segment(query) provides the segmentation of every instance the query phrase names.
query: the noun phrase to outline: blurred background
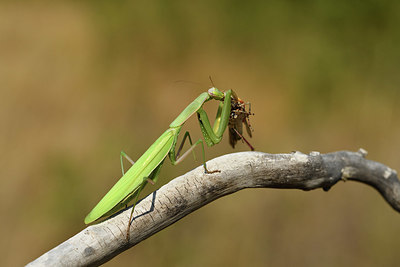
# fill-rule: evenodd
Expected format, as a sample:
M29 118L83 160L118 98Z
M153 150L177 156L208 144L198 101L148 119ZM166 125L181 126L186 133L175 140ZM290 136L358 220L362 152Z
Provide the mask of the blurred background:
M259 152L279 153L319 151L323 153L364 148L369 152L368 157L400 171L400 74L400 2L376 0L362 1L325 0L315 1L281 1L84 1L1 1L0 7L0 158L1 266L19 266L27 263L85 228L83 218L120 177L119 152L123 150L134 159L138 158L192 100L211 86L208 76L212 76L215 86L223 90L234 89L240 97L252 103L254 136L251 142ZM373 188L353 182L340 182L328 192L267 189L248 189L215 201L110 261L106 266L289 266L396 266L400 244L400 217ZM164 164L158 185L146 187L143 197L163 184L201 164L189 158L179 165ZM230 149L226 135L220 144L206 150L207 159L249 149L241 142L235 150ZM195 139L202 137L195 115L185 125ZM216 104L207 103L208 114L215 114Z

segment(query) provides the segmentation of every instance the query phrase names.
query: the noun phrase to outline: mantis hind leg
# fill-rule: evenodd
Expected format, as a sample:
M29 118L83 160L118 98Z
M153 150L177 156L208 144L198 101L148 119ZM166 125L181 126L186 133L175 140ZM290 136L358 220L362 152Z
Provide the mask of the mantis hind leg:
M125 174L123 163L123 157L127 160L128 160L133 166L135 162L123 151L121 151L120 154L120 162L121 166L122 176L126 175ZM127 208L127 204L129 203L126 203L125 206L125 208Z
M139 197L140 193L147 183L147 180L144 180L144 181L139 187L136 192L135 192L133 197L135 198L134 201L131 212L128 223L126 239L129 241L130 236L130 232L129 230L132 223L132 219L134 210Z
M129 230L131 225L133 221L133 214L137 201L138 203L139 196L141 192L148 182L152 183L153 185L157 182L159 175L163 162L161 162L153 171L142 183L137 189L134 193L126 198L126 201L129 202L129 199L133 199L134 197L134 200L131 212L127 229L127 233L126 238L128 241L130 236L130 232Z
M135 162L123 151L121 151L120 154L120 160L122 175L126 174L125 173L123 163L123 158L124 156L126 160L127 159L133 166Z
M123 176L125 173L123 163L123 158L121 157L125 157L125 159L129 161L133 166L135 162L123 151L121 151L120 158L122 174ZM152 180L148 178L147 179L148 183L149 182L153 185L156 183Z

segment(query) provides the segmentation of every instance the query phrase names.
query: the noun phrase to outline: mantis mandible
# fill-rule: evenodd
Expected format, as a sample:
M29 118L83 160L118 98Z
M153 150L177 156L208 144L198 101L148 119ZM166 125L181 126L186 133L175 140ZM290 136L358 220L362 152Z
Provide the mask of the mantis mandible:
M182 112L169 126L169 127L132 166L126 173L124 173L122 161L122 155L132 162L122 151L121 156L122 177L100 201L86 217L84 221L86 225L104 217L109 217L121 209L127 206L130 201L134 201L128 225L127 238L129 240L129 229L132 222L133 212L140 193L148 182L153 184L157 182L160 171L166 157L168 155L172 164L175 165L182 161L197 145L201 144L203 157L203 165L206 173L220 172L218 170L212 171L208 171L205 161L205 156L203 140L201 138L193 144L189 132L186 130L181 144L176 153L175 150L178 136L184 123L195 113L197 113L201 131L208 146L212 146L220 142L229 122L236 121L231 116L231 103L243 103L232 90L222 92L213 86L208 91L201 94L191 103ZM202 107L204 103L211 100L216 100L220 101L217 112L217 115L213 127L211 127L207 114ZM188 137L191 147L181 156L179 156L186 139Z

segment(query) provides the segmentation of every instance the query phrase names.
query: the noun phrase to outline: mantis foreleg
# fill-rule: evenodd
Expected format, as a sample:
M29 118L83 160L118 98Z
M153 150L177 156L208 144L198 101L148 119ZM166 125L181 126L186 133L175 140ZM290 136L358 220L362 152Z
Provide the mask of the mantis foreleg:
M207 115L207 113L201 107L197 110L198 118L200 125L201 130L205 140L208 146L212 146L219 143L222 139L223 134L228 125L230 115L231 105L231 99L232 91L230 90L225 93L224 103L219 105L215 122L212 128Z

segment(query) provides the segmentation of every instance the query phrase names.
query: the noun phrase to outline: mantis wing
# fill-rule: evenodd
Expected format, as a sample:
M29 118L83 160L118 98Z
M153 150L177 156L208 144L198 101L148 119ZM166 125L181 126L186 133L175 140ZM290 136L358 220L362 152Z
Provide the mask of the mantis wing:
M176 141L175 138L178 134L180 129L174 128L170 128L161 135L150 147L121 178L101 200L87 216L84 221L86 225L102 217L122 201L124 200L137 189L163 161Z

